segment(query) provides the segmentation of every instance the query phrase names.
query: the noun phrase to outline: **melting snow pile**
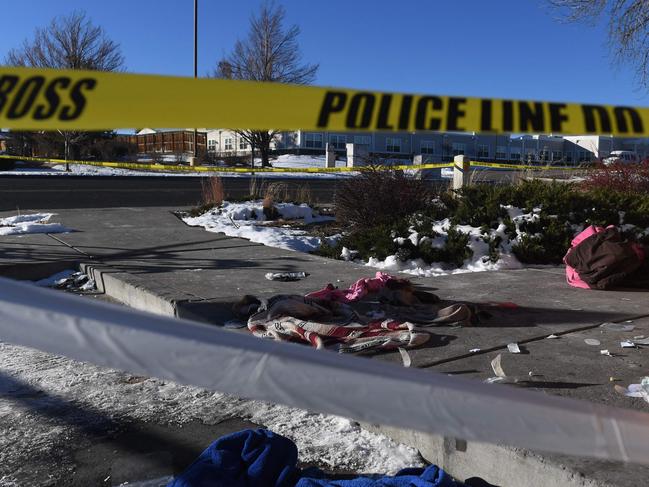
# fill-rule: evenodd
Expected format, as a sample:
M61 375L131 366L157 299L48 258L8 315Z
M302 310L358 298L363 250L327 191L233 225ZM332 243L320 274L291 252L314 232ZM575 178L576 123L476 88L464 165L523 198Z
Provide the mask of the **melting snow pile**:
M246 238L253 242L259 243L269 246L304 252L308 252L318 249L322 243L322 238L309 235L306 231L293 228L288 224L280 227L269 224L277 225L277 221L267 221L264 213L263 202L259 200L240 203L223 202L221 206L213 209L197 217L184 217L182 221L191 226L201 226L211 232L221 232L229 236ZM276 203L274 207L283 220L306 224L335 220L331 217L321 216L306 204ZM328 243L332 244L336 237L327 238Z
M96 282L83 272L71 270L65 270L48 277L34 282L36 285L42 287L48 287L65 290L73 292L86 292L96 290Z
M401 246L405 243L409 243L416 247L425 245L437 249L443 249L449 239L449 232L460 232L468 237L468 256L461 266L446 262L438 262L428 263L421 259L403 259L397 254L389 256L384 260L370 258L366 265L389 271L399 271L425 277L471 272L517 269L524 267L513 254L512 249L520 240L525 233L521 228L523 224L538 221L540 217L541 208L534 208L531 212L527 213L518 208L509 205L504 207L515 227L515 237L508 233L506 224L501 221L496 229L489 229L467 225L453 225L448 218L433 222L431 235L421 235L411 227L408 237L395 237L395 242ZM354 260L354 251L344 247L341 256L345 260ZM490 247L495 247L498 255L495 259Z
M36 213L38 214L21 215L10 217L0 219L0 236L29 234L40 233L64 233L72 231L58 223L48 223L51 217L55 215L54 213Z
M339 417L319 414L259 401L251 401L220 393L152 378L139 377L31 349L0 342L0 369L6 377L6 385L0 396L0 417L4 418L0 446L0 459L6 473L21 471L30 452L38 452L39 458L59 458L51 452L67 452L58 462L49 480L53 486L65 484L65 476L75 459L68 449L94 441L94 436L88 434L89 426L95 425L100 418L110 418L119 422L134 421L150 421L158 424L200 421L206 424L215 424L230 418L242 418L272 430L293 440L297 445L301 462L361 473L382 473L393 474L404 467L424 465L416 449L397 443L386 437L363 430L355 423ZM69 411L62 410L61 404L72 404ZM3 481L9 483L11 479L9 474ZM0 486L4 484L0 473Z

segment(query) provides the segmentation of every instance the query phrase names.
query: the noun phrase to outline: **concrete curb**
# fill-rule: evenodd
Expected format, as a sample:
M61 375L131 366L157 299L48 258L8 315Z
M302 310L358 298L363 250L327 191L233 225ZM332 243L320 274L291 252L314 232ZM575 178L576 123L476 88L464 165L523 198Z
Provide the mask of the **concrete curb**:
M141 279L136 275L119 271L109 266L98 265L89 263L80 263L79 269L95 280L97 289L112 298L132 308L167 316L176 316L176 306L173 299L150 292L143 284Z
M410 430L406 430L385 426L361 423L361 427L369 431L385 435L397 442L405 444L418 450L424 459L441 467L458 480L478 477L495 486L537 487L543 485L551 485L571 487L606 487L621 486L622 484L586 476L579 468L579 464L586 462L592 464L598 461L558 456L545 456L529 451L499 445L495 445L433 435ZM605 462L608 467L613 462Z

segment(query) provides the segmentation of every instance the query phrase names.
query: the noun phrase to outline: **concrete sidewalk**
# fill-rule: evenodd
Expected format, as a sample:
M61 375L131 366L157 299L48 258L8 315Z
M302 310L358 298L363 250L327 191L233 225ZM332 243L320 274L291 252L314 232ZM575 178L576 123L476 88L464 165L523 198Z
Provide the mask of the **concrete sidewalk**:
M68 234L0 237L0 274L25 278L46 277L55 269L78 264L94 276L100 288L113 298L137 308L219 324L231 319L230 304L246 293L265 297L281 293L305 293L322 287L329 282L342 287L376 272L372 268L269 247L187 226L172 213L175 208L122 208L91 210L63 210L53 219L76 231ZM548 393L646 411L646 403L614 393L613 384L638 383L649 366L649 352L639 349L620 349L620 340L639 335L649 336L649 301L645 292L599 292L578 290L565 286L562 268L540 268L515 271L462 274L433 278L417 278L413 280L445 299L482 303L515 302L516 309L491 307L492 318L472 328L437 328L429 345L410 352L413 367L483 379L493 375L489 362L499 353L503 353L502 365L507 374L519 378L518 387L532 388ZM479 476L496 485L540 485L549 481L564 485L641 485L649 473L647 467L540 454L503 447L374 427L418 448L429 461L437 463L459 478ZM274 271L305 271L312 275L301 281L284 283L265 280L264 273ZM633 332L613 332L598 327L603 322L633 320ZM513 341L520 344L523 354L509 354L505 346ZM374 358L399 362L399 353L384 353ZM584 338L598 338L602 346L587 346ZM613 357L601 355L599 349L609 349ZM559 339L547 340L549 334L561 335Z

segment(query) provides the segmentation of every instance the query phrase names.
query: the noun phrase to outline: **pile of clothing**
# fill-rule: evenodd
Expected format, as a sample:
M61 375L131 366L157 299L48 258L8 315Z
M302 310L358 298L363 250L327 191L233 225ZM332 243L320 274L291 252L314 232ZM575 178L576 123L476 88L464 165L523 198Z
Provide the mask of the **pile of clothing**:
M571 247L563 259L566 266L566 276L568 284L576 288L605 290L618 287L649 288L649 261L647 248L638 243L624 239L618 229L614 226L603 227L589 226L572 240Z
M277 340L305 342L319 349L334 346L341 353L416 347L428 341L431 334L421 329L439 325L471 325L476 319L475 309L464 303L444 303L434 294L417 289L410 281L377 271L375 278L360 279L347 289L341 290L329 284L323 289L305 295L278 295L268 299L259 299L253 296L246 296L234 306L233 310L240 318L247 319L247 327L255 336Z
M257 429L238 432L221 438L212 443L185 471L170 482L166 487L460 487L464 486L435 465L431 465L426 468L413 468L402 470L395 476L360 477L343 480L332 479L316 468L301 469L297 467L298 454L296 445L289 439L265 429Z

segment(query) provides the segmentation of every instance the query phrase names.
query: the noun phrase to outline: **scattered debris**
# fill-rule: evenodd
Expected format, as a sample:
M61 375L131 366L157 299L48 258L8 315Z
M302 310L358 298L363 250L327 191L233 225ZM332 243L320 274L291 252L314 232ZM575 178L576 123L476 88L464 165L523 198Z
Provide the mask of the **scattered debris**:
M619 323L606 322L599 326L609 331L628 332L632 331L636 328L634 325Z
M620 342L620 346L623 348L636 348L636 347L635 343L629 340L625 340Z
M634 337L634 341L635 345L649 345L649 338L645 338L644 336L637 336L639 337Z
M614 377L610 376L612 377L609 377L609 381L612 382L616 382L621 380L621 379Z
M411 366L412 362L411 358L407 350L402 347L399 347L398 350L401 356L403 362L403 366L407 368Z
M605 350L600 350L600 354L603 355L609 356L613 356L609 351L608 349L603 349Z
M558 339L559 337L558 335L552 334L548 336L547 335L547 339Z
M282 273L266 273L265 276L266 279L276 281L295 281L303 279L310 275L309 273L303 272L286 272Z
M482 349L478 348L474 348L469 350L470 353L476 353L480 351Z
M506 376L508 375L503 370L501 362L502 358L502 354L498 354L491 362L491 366L495 375L495 377L488 378L485 382L487 383L510 382L517 382L517 379Z
M509 343L507 346L509 352L517 354L521 353L521 351L517 343Z
M601 344L599 340L591 338L588 338L583 341L588 345L593 346L598 346Z
M617 385L614 386L615 391L619 393L628 397L642 398L649 403L649 377L643 377L643 378L640 384L630 384L627 388Z

